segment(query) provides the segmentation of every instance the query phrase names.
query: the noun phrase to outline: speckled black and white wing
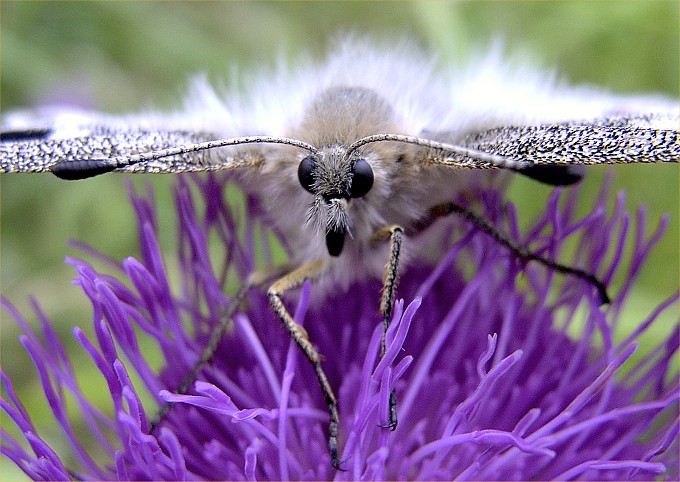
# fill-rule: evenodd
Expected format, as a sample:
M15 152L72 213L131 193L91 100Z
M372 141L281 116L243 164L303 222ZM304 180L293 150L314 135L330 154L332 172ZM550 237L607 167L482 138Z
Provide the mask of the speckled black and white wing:
M135 173L175 173L229 169L258 163L254 155L240 155L233 150L229 153L216 149L197 149L181 153L181 147L210 142L218 138L215 134L177 130L151 129L128 124L122 121L96 122L96 116L92 116L94 123L88 123L87 118L75 123L65 122L51 123L39 118L28 122L26 127L4 124L0 133L0 172L6 173L21 172L51 172L65 178L80 178L112 171ZM169 149L178 149L176 154L159 157L149 155Z
M138 153L156 151L180 145L210 140L207 136L185 132L151 132L140 130L120 130L103 127L94 127L85 135L75 137L50 139L48 132L38 130L28 131L13 131L2 134L2 144L0 152L0 172L50 172L57 165L65 163L79 163L97 160L123 159ZM165 159L161 162L141 162L121 166L120 170L128 172L183 172L193 170L205 170L205 165L209 163L201 158L205 151L187 156L176 156Z
M504 126L467 134L464 138L455 141L447 139L445 134L432 134L434 138L444 139L484 153L503 157L528 166L573 165L674 162L680 162L680 120L677 116L665 115L643 115L639 116L612 116L588 122L583 121L521 126ZM457 155L434 156L434 163L453 167L488 168L498 167L481 159Z
M606 118L589 123L580 122L518 127L503 127L482 132L469 137L464 143L482 151L516 159L522 159L535 164L603 164L677 162L680 160L680 139L678 131L680 122L678 118L651 115L631 117L618 116Z

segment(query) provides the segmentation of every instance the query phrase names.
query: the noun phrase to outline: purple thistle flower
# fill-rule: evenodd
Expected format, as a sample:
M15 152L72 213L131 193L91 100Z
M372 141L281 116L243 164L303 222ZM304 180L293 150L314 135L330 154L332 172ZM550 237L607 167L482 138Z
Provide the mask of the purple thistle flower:
M265 217L256 199L248 199L240 216L225 203L226 176L180 177L176 195L179 224L178 280L173 287L158 244L153 196L131 195L140 225L141 255L118 264L82 245L83 249L114 274L103 274L81 259L68 259L77 272L76 282L92 302L96 340L89 340L78 327L72 333L102 373L102 389L110 392L113 410L97 407L79 390L74 369L49 321L34 303L43 333L40 337L6 299L2 305L24 330L21 341L33 361L51 409L78 463L72 467L42 438L4 372L2 408L25 435L21 443L2 430L2 452L34 479L361 479L676 479L680 476L678 456L678 384L670 361L678 349L678 328L637 365L620 370L636 348L635 339L678 301L677 292L664 302L620 344L613 337L627 295L647 255L664 230L665 221L646 239L644 209L638 212L632 261L626 269L621 259L631 220L619 195L613 214L607 217L604 207L608 189L605 185L590 214L579 220L574 215L579 190L554 191L543 218L526 234L521 235L512 205L502 204L499 192L488 192L483 199L487 217L534 251L558 258L568 240L580 239L571 263L602 275L606 284L622 273L625 281L611 305L600 309L595 291L579 279L557 275L534 262L521 267L512 254L485 235L455 221L441 252L446 253L435 267L416 261L402 271L396 304L385 356L380 358L381 319L378 314L380 280L366 280L317 300L309 283L287 301L325 358L324 367L340 400L342 472L331 469L327 448L327 410L313 371L281 327L264 294L251 289L244 312L238 312L215 357L187 396L170 393L192 366L229 302L224 286L238 286L257 267L271 262ZM95 460L90 446L80 440L67 413L67 404L75 404L104 458ZM175 405L153 435L148 433L157 405L143 406L141 399L150 395L159 404L172 401ZM390 390L397 387L399 425L394 433L386 429ZM164 367L157 375L141 345L153 339L162 356ZM577 319L585 320L582 335L575 340L566 333Z

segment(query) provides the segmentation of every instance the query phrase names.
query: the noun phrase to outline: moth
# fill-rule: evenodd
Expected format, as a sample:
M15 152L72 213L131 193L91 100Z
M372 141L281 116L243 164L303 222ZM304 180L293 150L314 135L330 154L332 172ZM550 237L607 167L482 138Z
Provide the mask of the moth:
M3 118L0 173L49 173L73 181L111 172L134 173L176 173L227 170L246 192L259 197L277 227L296 252L288 264L253 273L234 299L193 370L175 392L186 393L212 355L233 314L251 286L265 288L273 310L314 368L329 410L329 452L333 466L340 468L338 453L338 400L324 370L320 355L304 329L295 322L283 301L283 295L311 279L322 293L343 288L358 277L378 277L384 281L379 305L385 332L390 323L400 267L427 250L426 236L445 215L457 214L495 238L525 261L532 260L592 284L606 302L606 289L592 274L540 257L513 243L458 200L472 198L498 180L493 171L511 172L562 187L579 181L584 173L580 165L631 163L679 162L680 156L678 101L652 96L616 96L592 88L563 86L548 75L504 64L495 51L463 68L440 71L431 56L407 42L383 44L364 39L340 41L323 61L298 65L297 71L279 71L253 80L249 92L218 93L203 80L194 82L183 109L168 114L146 113L122 117L65 109L11 112ZM392 392L389 429L396 428L396 392ZM152 430L156 428L170 408L162 407Z

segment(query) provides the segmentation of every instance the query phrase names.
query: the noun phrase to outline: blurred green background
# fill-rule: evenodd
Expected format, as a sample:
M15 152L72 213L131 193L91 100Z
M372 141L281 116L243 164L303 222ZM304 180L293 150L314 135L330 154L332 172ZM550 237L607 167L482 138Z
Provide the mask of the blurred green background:
M503 39L509 52L522 52L530 63L553 68L572 82L602 85L621 93L655 91L678 97L678 1L426 2L16 2L1 2L1 110L64 100L108 112L130 112L153 106L170 108L179 105L188 78L198 72L206 72L212 80L229 82L235 71L247 71L249 66L272 63L279 53L323 53L329 36L348 30L382 37L409 35L439 54L445 63L467 56L471 48L487 45L496 39ZM62 259L77 252L66 245L69 239L80 239L118 260L138 253L132 211L127 201L126 179L121 176L104 176L80 183L66 183L50 176L4 176L0 177L1 251L0 291L33 320L26 297L35 295L70 348L74 348L76 366L83 365L85 385L93 369L71 341L73 324L88 329L91 322L87 300L70 282L74 274ZM628 189L628 207L648 204L653 226L662 212L671 213L671 227L635 289L626 319L635 324L678 288L678 167L672 166L626 166L615 169L615 187ZM37 425L43 427L51 419L40 396L41 390L34 371L17 338L19 333L13 322L2 312L2 367L11 375L25 400L35 400L29 407ZM137 176L134 184L154 183L160 205L167 207L161 214L162 244L170 258L174 248L172 203L169 193L173 178L161 176ZM532 182L518 181L511 192L526 222L541 205L549 190ZM606 169L593 168L585 182L584 200L597 190ZM2 458L2 479L7 480L20 475ZM59 444L56 432L47 436ZM678 321L670 316L666 328Z

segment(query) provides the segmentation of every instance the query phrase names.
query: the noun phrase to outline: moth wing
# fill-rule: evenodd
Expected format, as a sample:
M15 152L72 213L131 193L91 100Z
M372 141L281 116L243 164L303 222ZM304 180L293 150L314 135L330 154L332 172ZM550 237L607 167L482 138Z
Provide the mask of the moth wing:
M218 135L205 132L151 128L121 119L80 112L61 113L55 116L33 116L22 112L13 114L4 119L0 131L0 172L60 172L71 173L62 177L73 179L114 171L137 173L175 173L212 170L223 170L253 163L253 158L245 159L245 155L221 149L187 151L183 153L149 160L136 160L129 162L136 155L153 153L172 148L192 145L218 139ZM110 163L115 160L115 167Z
M445 135L433 134L437 138L488 154L492 154L517 161L527 166L540 165L561 165L680 162L680 117L670 115L647 115L643 116L612 116L588 122L582 121L535 125L505 126L469 133L458 139L445 139ZM435 163L454 166L476 168L489 168L494 166L488 162L459 154L441 156Z
M484 159L482 155L490 155L511 161L509 169L544 183L555 185L568 185L579 181L583 175L582 165L635 163L680 162L680 117L672 115L647 115L643 116L612 116L589 122L566 122L536 125L504 126L474 132L455 138L444 133L427 133L428 137L473 150L469 155L434 151L425 161L429 164L457 167L486 169L501 167Z

